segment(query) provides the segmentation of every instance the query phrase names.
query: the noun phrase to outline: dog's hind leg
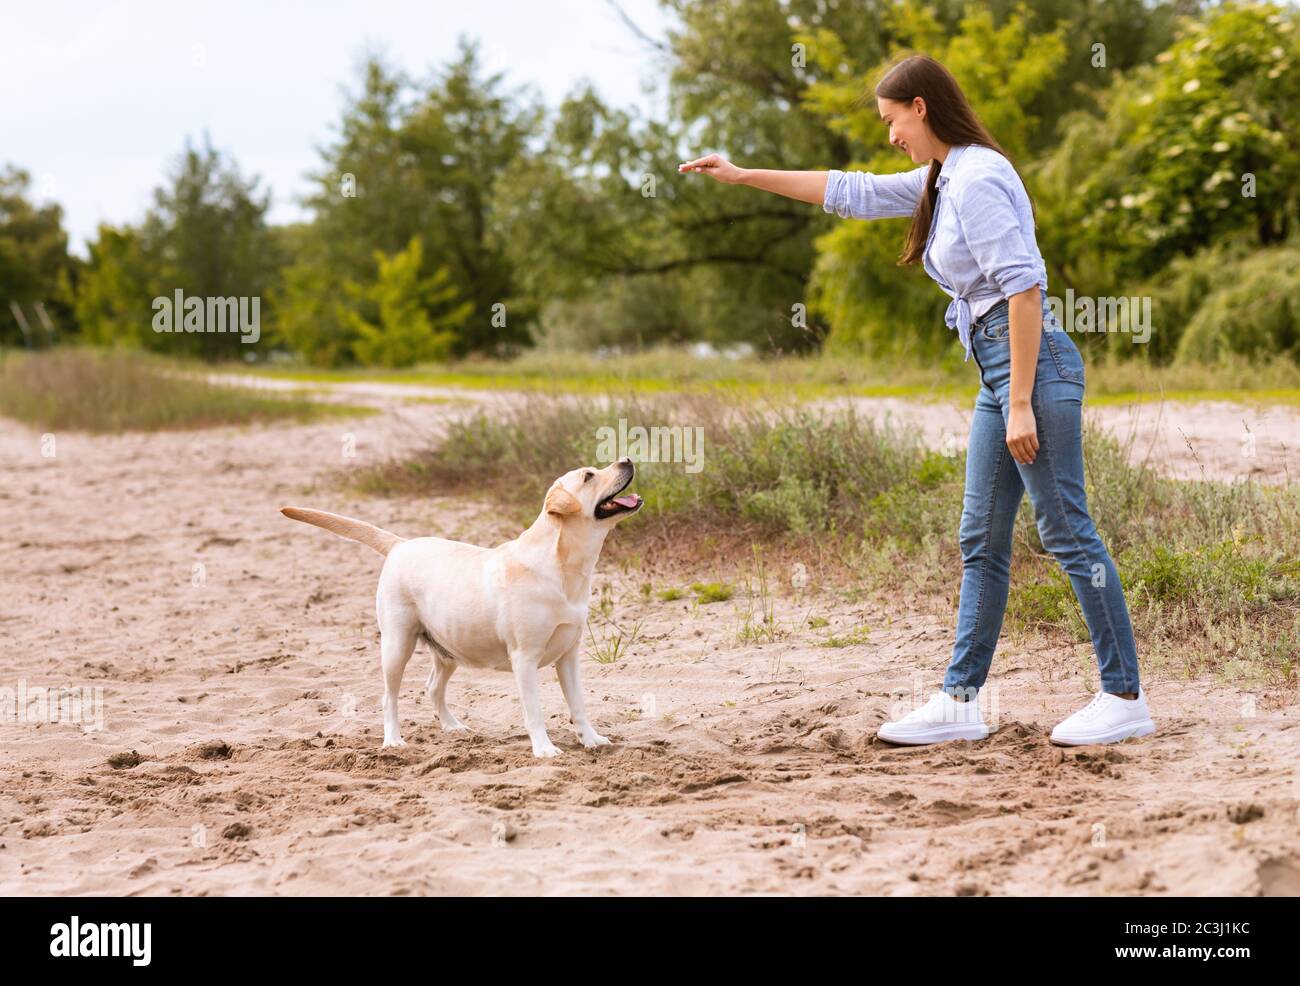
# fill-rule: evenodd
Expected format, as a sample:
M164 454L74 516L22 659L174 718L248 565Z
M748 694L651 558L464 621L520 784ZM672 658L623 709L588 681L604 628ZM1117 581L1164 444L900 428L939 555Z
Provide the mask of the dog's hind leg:
M456 668L455 661L443 656L438 644L425 633L425 640L429 643L434 659L434 665L426 682L426 694L434 704L436 714L443 729L452 732L468 731L468 727L461 723L448 708L445 697L447 685Z
M413 652L419 627L413 615L398 609L384 612L381 607L380 620L381 646L381 663L384 681L383 713L384 729L383 748L407 745L401 737L398 710L398 698L405 668Z

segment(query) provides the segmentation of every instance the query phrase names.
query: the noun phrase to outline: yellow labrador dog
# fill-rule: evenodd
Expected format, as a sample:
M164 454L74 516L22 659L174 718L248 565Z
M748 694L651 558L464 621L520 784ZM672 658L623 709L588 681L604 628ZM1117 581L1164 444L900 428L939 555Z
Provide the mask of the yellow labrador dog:
M515 539L491 549L432 536L408 540L364 522L316 510L284 506L282 514L368 546L387 556L377 588L377 616L382 641L384 747L405 745L399 730L398 697L404 672L418 637L424 637L434 654L434 665L425 686L442 728L453 732L467 729L448 709L445 697L447 683L457 666L513 671L522 702L524 723L536 757L554 757L559 753L546 732L538 688L538 670L553 663L578 736L586 748L610 743L589 722L583 699L579 665L582 633L587 621L591 578L605 538L617 522L638 511L644 502L638 494L623 494L635 475L631 459L624 458L603 469L585 467L568 472L552 483L536 521Z

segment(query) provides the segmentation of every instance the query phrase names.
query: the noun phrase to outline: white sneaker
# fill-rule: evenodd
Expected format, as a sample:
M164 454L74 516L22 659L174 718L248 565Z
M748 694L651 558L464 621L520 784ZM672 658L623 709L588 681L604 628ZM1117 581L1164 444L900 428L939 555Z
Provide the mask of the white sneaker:
M1062 745L1082 745L1112 743L1132 737L1151 735L1156 729L1151 718L1144 691L1139 685L1138 697L1133 700L1126 700L1110 693L1098 692L1089 704L1057 725L1051 735L1051 742Z
M934 694L926 704L897 720L884 723L877 732L878 738L896 744L920 745L959 739L977 740L987 738L990 731L988 725L983 721L978 700L959 702L945 692L941 691Z

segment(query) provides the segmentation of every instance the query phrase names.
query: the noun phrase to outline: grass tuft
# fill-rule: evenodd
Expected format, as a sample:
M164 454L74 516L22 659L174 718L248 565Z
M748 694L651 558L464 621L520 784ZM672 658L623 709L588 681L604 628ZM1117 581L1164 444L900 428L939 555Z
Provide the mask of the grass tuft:
M210 383L184 375L176 365L146 353L108 349L61 348L36 352L0 351L0 414L47 431L70 430L101 432L195 428L287 419L306 421L328 416L357 416L372 413L372 409L322 403L306 399L270 397L247 389Z

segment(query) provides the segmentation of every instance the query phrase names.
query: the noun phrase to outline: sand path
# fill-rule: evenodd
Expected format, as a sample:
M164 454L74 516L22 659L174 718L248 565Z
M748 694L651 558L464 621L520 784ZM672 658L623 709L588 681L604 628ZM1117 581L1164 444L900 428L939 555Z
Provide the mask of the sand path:
M1088 647L1003 647L989 683L1000 729L987 742L905 750L872 741L875 727L938 682L952 645L950 622L895 605L854 602L826 587L784 588L775 611L790 635L776 644L739 643L747 597L707 606L642 600L640 583L683 584L690 575L602 564L597 584L612 600L611 620L640 633L618 662L584 661L589 707L614 746L587 753L566 729L558 683L543 674L543 701L562 757L534 762L508 676L464 671L451 681L450 704L476 732L456 739L439 731L421 691L430 656L421 648L406 675L402 711L407 749L380 752L380 691L372 602L379 556L282 518L276 508L290 501L350 512L397 531L493 543L515 534L482 504L457 499L383 500L345 496L332 484L333 473L421 444L470 403L407 403L379 393L384 414L358 420L105 437L61 433L49 458L37 432L0 420L0 507L6 520L0 606L0 697L46 687L102 699L102 723L0 723L0 892L34 894L772 893L985 894L1300 894L1300 706L1273 707L1215 681L1146 680L1158 735L1116 747L1058 750L1046 741L1053 724L1085 702L1096 677ZM826 636L866 627L863 642L826 648ZM810 611L830 621L816 631L801 623ZM603 641L614 631L601 620L592 630Z

